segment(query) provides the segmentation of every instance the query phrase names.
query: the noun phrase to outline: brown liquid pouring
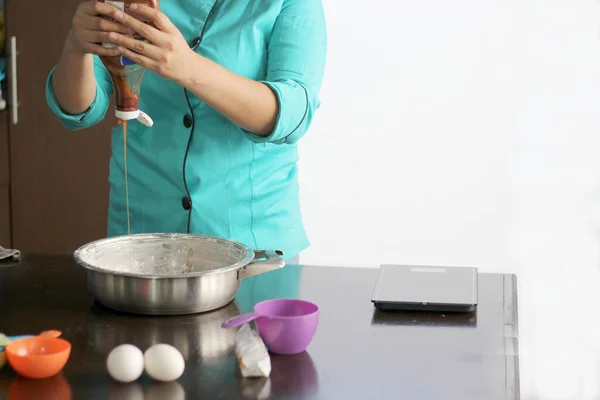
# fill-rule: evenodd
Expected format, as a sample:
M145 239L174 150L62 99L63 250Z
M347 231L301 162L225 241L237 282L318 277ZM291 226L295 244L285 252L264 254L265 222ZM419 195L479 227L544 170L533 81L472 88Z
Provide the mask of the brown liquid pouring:
M138 112L138 110L140 88L145 71L141 66L130 63L121 56L113 56L111 57L101 57L101 60L107 69L111 77L115 91L115 99L117 115L119 122L123 127L124 174L126 199L127 230L129 236L131 233L130 210L129 201L128 178L127 153L127 119L138 118L129 114ZM145 4L153 8L159 9L159 0L97 0L111 5L122 10L138 19L143 20L140 16L131 13L129 9L132 4ZM105 43L102 45L109 48L116 46L111 43ZM136 34L135 38L139 40L144 40L146 39Z
M127 120L119 120L119 124L123 125L123 136L124 158L124 178L125 182L126 202L127 226L127 231L129 236L131 234L130 213L129 201L128 180L127 152Z

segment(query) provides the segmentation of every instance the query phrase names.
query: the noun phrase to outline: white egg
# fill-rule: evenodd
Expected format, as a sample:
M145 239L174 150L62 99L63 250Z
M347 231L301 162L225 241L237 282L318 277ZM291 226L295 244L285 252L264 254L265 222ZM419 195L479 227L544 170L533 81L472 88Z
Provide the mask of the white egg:
M183 357L179 351L173 346L166 344L156 344L148 349L144 354L144 364L146 372L154 379L159 381L168 382L176 380L183 374L185 367L185 362Z
M108 372L112 378L119 382L126 383L132 382L139 378L143 372L144 368L144 357L142 351L138 348L130 344L125 344L115 347L109 354L106 364Z

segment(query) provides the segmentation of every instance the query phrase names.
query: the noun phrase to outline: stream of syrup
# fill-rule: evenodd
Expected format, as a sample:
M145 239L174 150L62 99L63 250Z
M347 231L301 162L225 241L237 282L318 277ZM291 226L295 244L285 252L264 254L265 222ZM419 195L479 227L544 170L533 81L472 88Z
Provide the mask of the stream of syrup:
M125 183L126 203L127 225L127 229L128 235L131 235L130 214L129 200L128 179L127 153L127 120L119 120L119 124L123 125L123 135L124 157L124 175Z

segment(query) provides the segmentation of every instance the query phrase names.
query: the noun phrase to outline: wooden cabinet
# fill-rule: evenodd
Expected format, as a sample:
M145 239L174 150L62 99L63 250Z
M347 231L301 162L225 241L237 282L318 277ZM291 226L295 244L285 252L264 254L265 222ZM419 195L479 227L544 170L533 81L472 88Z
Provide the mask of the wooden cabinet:
M69 253L83 243L106 236L106 228L109 188L108 179L108 165L110 154L110 128L113 121L108 121L87 131L69 132L53 116L46 105L45 86L48 73L58 60L64 40L70 28L72 16L80 0L64 0L60 2L11 0L6 0L7 41L15 36L18 52L7 57L17 57L17 69L8 71L10 99L14 88L10 83L17 72L18 122L13 120L12 113L15 106L9 100L9 110L0 112L0 245L14 247L26 252Z
M3 185L5 186L0 186L0 245L9 247L11 244L11 232L10 209L10 194L8 185Z
M4 112L0 112L0 246L10 246L11 242L10 199L9 183L10 183L8 135L7 114L5 110Z

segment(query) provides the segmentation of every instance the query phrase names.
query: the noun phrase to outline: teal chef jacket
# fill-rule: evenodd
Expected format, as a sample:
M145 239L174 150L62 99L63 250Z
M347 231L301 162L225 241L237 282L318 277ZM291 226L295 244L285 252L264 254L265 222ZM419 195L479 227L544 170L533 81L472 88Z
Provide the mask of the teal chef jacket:
M162 0L161 8L197 52L236 73L268 85L276 95L279 103L279 112L273 132L267 137L261 137L241 129L189 92L189 105L182 87L151 72L146 73L141 90L140 108L154 119L154 126L149 128L136 121L128 123L127 151L131 233L168 232L187 232L233 239L256 249L283 250L286 258L294 257L309 244L303 225L299 201L297 142L306 132L319 105L318 96L324 71L326 51L326 26L321 0ZM46 96L50 108L67 128L74 130L88 128L104 119L114 89L107 71L96 56L95 71L97 85L96 98L88 110L80 115L67 115L60 109L51 87L52 71L47 83ZM127 234L123 136L122 126L113 129L109 179L111 185L108 236Z

